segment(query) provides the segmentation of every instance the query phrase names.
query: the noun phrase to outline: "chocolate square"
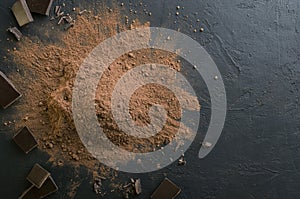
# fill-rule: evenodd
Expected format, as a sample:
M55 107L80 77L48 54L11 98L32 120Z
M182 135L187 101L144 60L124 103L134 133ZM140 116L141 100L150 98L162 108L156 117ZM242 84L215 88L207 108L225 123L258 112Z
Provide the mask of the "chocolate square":
M18 132L13 138L13 139L18 146L27 154L28 153L37 146L37 142L33 135L31 131L28 127L25 127L18 131Z
M50 175L50 173L39 165L40 164L35 164L31 171L30 172L27 177L27 180L37 187L37 188L41 188L43 184L47 179Z
M58 189L58 188L51 176L49 176L42 186L41 188L38 188L33 185L24 192L19 198L20 199L39 199L44 198L57 191Z
M22 96L17 90L8 78L0 71L0 104L4 109L11 105L13 103Z
M13 28L8 28L8 31L13 34L18 41L20 41L22 36L22 34L18 28L16 27L11 27Z
M173 199L177 196L178 196L181 191L181 189L176 185L168 179L166 177L163 181L154 192L151 196L151 199Z
M29 9L25 0L17 0L13 5L12 7L12 11L20 27L28 23L33 22L33 19Z
M53 1L54 0L26 0L28 6L30 11L36 13L44 15L47 15L48 17Z

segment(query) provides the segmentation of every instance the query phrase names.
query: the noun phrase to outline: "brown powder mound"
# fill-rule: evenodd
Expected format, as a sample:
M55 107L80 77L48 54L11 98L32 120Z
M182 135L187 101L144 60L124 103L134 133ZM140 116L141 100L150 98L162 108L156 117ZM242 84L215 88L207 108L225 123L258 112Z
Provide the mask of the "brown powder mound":
M155 63L160 64L167 65L177 71L180 71L180 63L177 59L177 55L165 51L154 49L142 49L144 50L132 51L129 55L125 54L114 61L104 73L101 78L98 85L98 91L96 94L96 108L98 115L99 122L107 136L115 145L120 146L128 151L139 152L147 152L156 150L169 143L175 135L180 125L181 111L181 107L179 102L174 93L163 86L156 84L148 84L136 90L132 96L130 103L130 114L135 123L141 126L150 124L149 109L153 104L158 104L164 107L167 112L167 119L162 131L155 135L148 138L138 138L127 134L119 129L118 126L114 120L111 110L111 95L119 79L127 72L138 65ZM192 110L200 110L197 99L189 95L190 97L187 101ZM168 79L168 74L164 74L167 81ZM188 133L192 135L188 128L186 127Z
M24 97L17 107L19 113L24 119L16 123L17 128L25 125L29 126L35 134L41 149L49 153L54 164L61 165L65 162L75 165L83 165L92 170L99 168L99 161L92 157L81 142L73 123L71 111L72 87L77 72L84 59L98 43L120 31L127 30L117 12L104 12L100 15L95 16L90 13L81 16L77 15L76 25L67 32L55 33L59 40L56 44L41 43L38 39L28 38L22 41L14 52L14 61L22 67L20 73L14 74L15 84L23 93ZM175 54L163 51L150 49L144 49L123 55L112 63L99 82L98 91L96 95L96 108L99 122L109 139L115 144L129 151L149 152L166 144L173 138L179 126L181 110L178 100L171 91L161 86L152 84L142 87L135 92L130 103L130 114L137 124L144 125L150 122L148 112L150 106L154 104L161 104L167 111L168 115L166 123L162 131L157 136L144 139L132 137L119 130L112 116L110 104L112 91L119 78L130 69L145 63L159 63L167 65L180 72L180 64ZM187 99L189 109L194 110L201 109L195 96ZM101 165L102 176L109 173L109 169ZM136 19L133 25L128 28L133 28L141 26ZM148 23L142 26L149 26ZM48 31L47 35L52 35Z
M46 36L53 34L59 39L56 44L42 43L38 38L25 38L13 53L14 62L22 67L19 73L13 74L16 84L20 89L24 97L19 105L17 106L18 112L24 119L16 123L17 128L27 124L34 132L39 144L40 148L50 154L51 160L56 165L60 165L66 162L76 165L83 165L93 170L99 167L99 162L92 157L82 144L77 134L70 114L71 110L70 106L73 82L77 71L84 59L96 45L105 39L117 33L117 29L120 31L125 30L125 26L121 24L119 14L115 11L114 13L108 12L104 12L100 15L95 16L88 12L81 16L77 14L76 25L67 32L47 31ZM103 168L103 172L107 170Z

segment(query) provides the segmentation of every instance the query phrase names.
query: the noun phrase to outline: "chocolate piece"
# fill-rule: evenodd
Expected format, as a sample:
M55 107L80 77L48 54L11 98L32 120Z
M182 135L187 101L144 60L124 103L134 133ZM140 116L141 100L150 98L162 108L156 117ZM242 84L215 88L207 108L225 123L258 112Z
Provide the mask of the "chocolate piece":
M32 185L27 189L26 189L18 199L40 199L39 195L35 192L37 191L33 191L35 187L36 190L37 188L33 185Z
M58 189L58 188L51 176L49 176L40 189L39 189L33 185L24 192L19 198L20 199L40 199L44 198L57 191Z
M184 153L178 160L178 165L182 166L186 165L186 161L184 157Z
M173 199L177 196L178 196L181 191L181 189L176 185L168 179L166 177L161 184L159 186L154 192L151 196L151 199Z
M9 79L0 71L0 107L1 105L4 109L6 108L12 104L18 99L22 96L13 85Z
M58 188L51 176L49 176L49 177L45 182L41 188L39 189L40 197L41 198L42 198L46 197L55 192L59 189Z
M19 131L13 138L13 139L18 146L27 154L28 153L37 146L37 142L34 137L32 133L28 127L25 127L20 130Z
M61 10L61 6L55 6L55 8L54 12L57 17L58 15L59 14Z
M64 20L68 23L72 23L74 21L72 17L70 15L66 15L68 16L65 16Z
M102 185L101 179L97 178L95 178L94 181L93 187L94 191L96 194L100 194L101 193L101 189Z
M63 21L65 18L65 16L64 16L60 18L57 24L60 25Z
M49 14L53 1L54 0L26 0L28 6L30 11L36 13L44 15L49 16Z
M64 30L67 30L71 28L72 27L74 27L74 23L71 23L67 24L64 28Z
M141 180L140 179L136 179L134 183L135 191L136 194L138 195L142 193L141 182Z
M88 11L85 9L81 11L80 10L79 15L81 15L86 12Z
M41 188L41 187L46 180L50 175L50 173L39 165L40 164L35 164L31 171L30 172L27 177L27 180L37 187L37 188Z
M33 19L29 9L25 0L18 0L13 4L12 9L12 11L14 14L17 21L20 27L28 23L33 22Z
M13 34L18 41L20 41L20 40L22 36L22 33L19 31L20 30L15 27L11 27L13 28L8 28L8 31Z

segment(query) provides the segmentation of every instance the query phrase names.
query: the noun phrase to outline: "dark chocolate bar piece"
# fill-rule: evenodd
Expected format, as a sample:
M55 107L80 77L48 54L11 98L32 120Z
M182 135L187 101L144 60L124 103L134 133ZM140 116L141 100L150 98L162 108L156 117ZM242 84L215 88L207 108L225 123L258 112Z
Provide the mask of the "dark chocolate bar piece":
M37 146L37 142L33 135L31 131L28 127L25 127L18 131L18 132L13 138L13 139L18 146L27 154L28 153L34 148Z
M8 31L13 34L18 41L20 41L22 36L22 34L18 28L14 27L10 28L8 28Z
M138 195L142 193L141 182L141 181L142 180L139 179L135 180L134 185L135 189L135 193Z
M49 14L53 1L54 0L26 0L28 6L30 11L34 13L36 13L49 16Z
M49 176L44 183L41 188L37 188L37 187L33 185L24 192L19 198L20 199L40 199L44 198L57 191L58 189L58 188L51 176Z
M37 188L41 188L41 187L46 180L50 175L50 173L39 165L40 164L35 164L31 171L30 172L27 177L27 180L37 187Z
M166 177L163 181L154 192L151 196L151 199L173 199L177 196L178 196L181 191L181 189L176 185L168 179Z
M29 9L25 0L18 0L13 4L12 8L12 11L15 16L16 19L20 27L28 23L33 22L33 18L31 14Z
M0 107L1 105L4 109L6 108L12 104L18 99L22 96L17 90L9 79L0 71Z

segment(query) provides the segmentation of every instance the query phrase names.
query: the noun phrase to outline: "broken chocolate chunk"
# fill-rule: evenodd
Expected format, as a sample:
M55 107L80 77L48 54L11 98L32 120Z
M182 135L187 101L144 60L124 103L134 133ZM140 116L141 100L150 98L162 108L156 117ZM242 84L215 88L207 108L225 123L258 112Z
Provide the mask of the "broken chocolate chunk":
M20 27L28 23L33 22L33 19L29 9L25 0L18 0L13 4L12 9L12 11L15 16L16 19Z
M61 6L55 6L54 13L57 17L58 15L59 14L61 10Z
M13 85L9 79L0 71L0 107L1 105L4 109L6 108L12 104L18 99L22 96Z
M39 165L40 164L35 164L31 171L30 172L27 177L27 180L37 187L37 188L41 188L41 187L46 180L50 175L50 173Z
M159 186L154 192L151 196L151 199L173 199L177 196L178 196L181 191L181 189L176 185L168 179L166 177L161 184Z
M40 199L44 198L57 191L58 189L58 188L51 176L49 176L44 183L41 188L37 188L37 187L33 185L24 192L19 198L20 199Z
M28 153L37 146L37 142L33 135L31 131L28 127L25 127L18 131L18 132L13 138L13 139L18 146L27 154Z
M142 193L141 182L141 180L140 179L136 179L134 183L135 191L136 194L138 195Z
M8 28L8 31L13 34L18 41L20 41L21 37L22 37L22 33L20 32L18 28L14 27L10 28Z
M44 15L49 16L49 14L53 1L54 0L26 0L28 6L30 11L34 13L36 13Z
M178 160L178 165L182 166L186 165L186 161L184 157L184 153Z
M67 30L71 28L72 27L74 27L74 22L67 24L64 28L64 30Z
M95 193L98 194L102 193L101 192L102 186L102 182L100 178L96 177L94 180L93 188Z
M72 17L70 15L66 15L64 19L67 23L72 23L74 21Z

